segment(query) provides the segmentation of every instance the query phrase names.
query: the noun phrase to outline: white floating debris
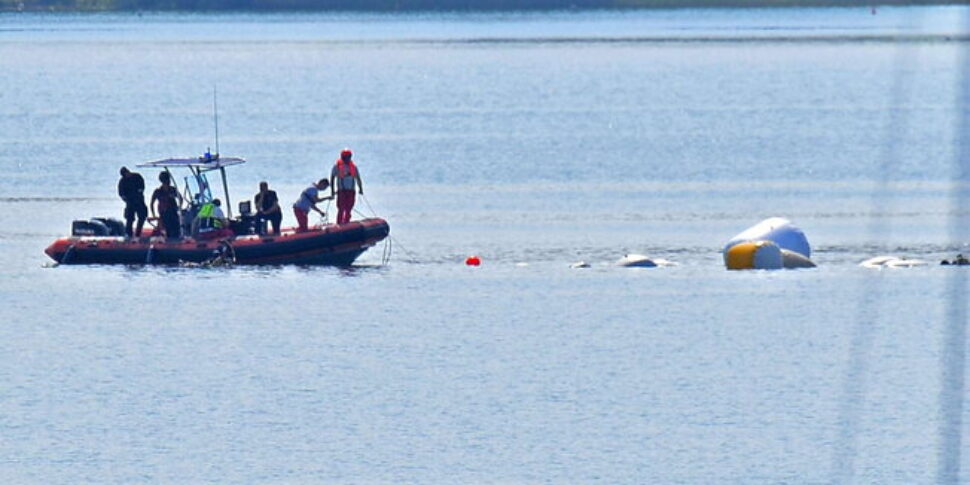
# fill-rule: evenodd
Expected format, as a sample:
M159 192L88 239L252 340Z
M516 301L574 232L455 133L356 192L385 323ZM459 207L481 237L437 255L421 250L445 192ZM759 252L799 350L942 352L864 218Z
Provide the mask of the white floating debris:
M659 265L656 262L647 256L638 254L628 254L616 262L616 266L629 267L655 267Z
M860 266L868 268L881 268L885 267L892 268L908 268L922 266L929 264L927 261L916 259L909 259L893 256L878 256L866 260L859 264Z
M570 264L570 268L576 269L579 268L591 268L590 264L584 261L580 261Z

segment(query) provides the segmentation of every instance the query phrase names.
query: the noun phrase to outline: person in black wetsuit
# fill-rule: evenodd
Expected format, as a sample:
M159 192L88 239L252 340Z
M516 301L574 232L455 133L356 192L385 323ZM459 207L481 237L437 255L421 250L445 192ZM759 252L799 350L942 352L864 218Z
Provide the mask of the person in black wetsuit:
M282 216L281 208L278 203L278 197L275 191L269 190L268 183L264 181L260 183L260 192L255 195L254 200L256 211L258 233L263 234L263 221L270 221L272 225L272 230L275 235L279 235Z
M950 261L945 259L941 261L941 265L953 265L966 266L970 265L970 260L969 260L961 254L958 254L954 260Z
M125 203L124 216L126 223L126 233L127 237L141 237L143 226L148 214L148 210L144 200L144 190L145 186L143 177L139 174L131 171L126 167L121 167L120 172L121 178L118 183L118 194ZM137 225L133 232L133 224L137 216Z
M179 208L182 201L182 198L177 189L171 185L171 175L167 172L160 172L159 179L162 185L157 188L153 193L150 204L153 218L156 215L155 206L157 200L159 219L168 239L177 239L181 237L181 231L179 213Z

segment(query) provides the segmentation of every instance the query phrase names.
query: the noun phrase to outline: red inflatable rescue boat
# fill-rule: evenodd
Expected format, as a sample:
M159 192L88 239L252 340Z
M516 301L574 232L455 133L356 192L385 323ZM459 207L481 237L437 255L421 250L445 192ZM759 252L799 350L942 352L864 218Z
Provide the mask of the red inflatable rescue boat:
M240 204L240 215L233 219L224 167L245 163L241 158L221 158L207 153L203 158L169 159L137 165L149 168L188 168L191 175L185 178L184 199L190 203L179 211L183 227L186 231L192 226L191 222L203 205L213 200L206 173L213 170L221 171L230 227L222 229L219 237L202 238L189 236L178 239L168 239L147 228L141 238L125 238L123 224L117 220L101 218L73 222L72 236L58 239L45 250L46 254L59 264L157 264L204 263L220 257L229 257L237 264L350 265L366 250L389 236L389 224L381 218L369 218L342 224L326 224L312 227L306 231L299 231L294 228L283 229L279 235L261 234L247 201Z

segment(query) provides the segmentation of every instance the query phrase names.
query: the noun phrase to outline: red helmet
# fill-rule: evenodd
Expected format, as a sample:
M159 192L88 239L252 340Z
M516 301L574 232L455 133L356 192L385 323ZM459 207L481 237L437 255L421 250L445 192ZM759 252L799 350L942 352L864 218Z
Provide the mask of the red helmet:
M352 156L352 151L348 148L344 148L340 153L340 158L345 161L351 160Z

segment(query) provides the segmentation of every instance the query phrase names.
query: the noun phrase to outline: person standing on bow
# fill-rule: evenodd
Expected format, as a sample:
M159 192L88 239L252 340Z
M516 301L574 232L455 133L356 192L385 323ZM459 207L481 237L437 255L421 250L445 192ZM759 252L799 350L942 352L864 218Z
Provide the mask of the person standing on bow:
M338 210L337 217L337 224L344 224L350 221L353 208L355 204L355 184L361 195L363 195L363 191L361 179L357 168L352 159L352 152L349 148L345 148L341 152L332 169L330 185L331 185L331 196L336 190L337 206Z
M181 231L179 213L179 208L182 202L182 198L177 189L171 185L171 175L167 172L161 172L158 178L162 185L157 188L153 193L150 203L152 217L156 217L156 201L157 203L159 217L167 238L172 239L177 239L181 237Z
M259 184L260 191L255 195L254 200L256 209L257 227L260 234L264 234L264 221L269 221L272 225L272 230L275 235L279 235L282 216L281 208L279 206L277 193L273 190L269 190L268 183L264 181Z
M145 186L143 177L139 174L131 171L126 167L121 167L120 172L121 178L118 183L118 194L125 203L124 215L126 222L126 234L128 238L141 236L143 227L148 214L148 209L144 201L144 192ZM137 225L133 232L133 225L137 215Z
M315 205L319 202L332 199L332 196L322 197L319 196L319 191L325 190L329 187L329 183L327 179L320 179L318 182L304 190L297 201L293 205L293 211L298 223L298 232L303 232L308 230L308 214L311 209L319 213L324 218L327 214Z

